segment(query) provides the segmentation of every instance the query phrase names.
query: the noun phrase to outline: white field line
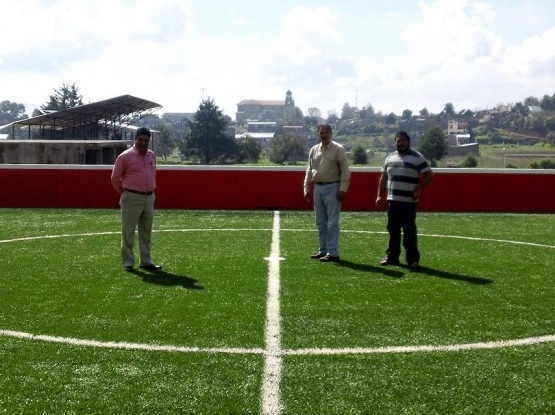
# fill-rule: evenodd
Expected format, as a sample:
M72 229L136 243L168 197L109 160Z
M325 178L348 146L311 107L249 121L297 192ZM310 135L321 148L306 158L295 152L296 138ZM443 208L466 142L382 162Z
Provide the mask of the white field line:
M115 349L150 351L172 352L185 353L204 353L243 354L263 354L265 350L258 348L227 348L223 347L215 348L187 347L182 346L162 345L141 343L121 342L110 342L55 336L34 334L9 330L0 330L0 337L7 337L53 343L59 343L74 346L83 346L100 348Z
M439 345L389 346L370 348L316 348L289 350L280 348L279 275L279 261L283 259L279 255L279 212L275 212L274 217L274 226L271 253L267 259L269 263L269 277L266 340L266 349L254 348L205 348L123 342L110 342L55 336L35 334L10 330L0 330L0 337L7 337L79 346L116 349L169 352L188 353L258 354L267 355L267 368L274 367L277 363L281 367L280 357L284 355L327 355L360 354L407 353L428 352L452 352L479 349L493 349L533 345L537 344L555 342L555 335L548 335L518 339L485 342ZM75 234L49 235L0 240L0 243L6 243L32 240L119 234L119 231ZM420 234L424 236L497 242L548 248L555 248L555 246L525 242L449 235ZM245 228L241 229L233 228L213 229L209 231L265 231L268 229ZM204 232L208 229L173 229L159 230L156 232ZM385 234L388 232L374 231L353 231L347 230L342 232L378 234ZM282 229L281 231L312 232L314 230ZM270 370L267 378L276 381L275 377Z
M426 345L404 346L397 346L370 348L340 348L336 349L326 348L300 349L283 351L283 355L336 355L369 354L380 354L432 352L453 352L469 350L497 349L510 347L527 346L545 343L550 343L555 342L555 335L546 335L544 336L496 341L461 344L441 345Z
M555 342L555 335L544 335L542 336L495 341L457 344L437 345L389 346L365 348L318 348L296 349L280 349L279 356L292 355L354 355L418 353L431 352L454 352L470 350L495 349L536 345ZM196 353L219 354L241 354L245 355L252 354L270 356L275 356L276 352L268 349L254 348L228 348L224 347L212 348L190 347L142 343L120 342L110 342L55 336L34 334L10 330L0 330L0 337L4 337L52 343L57 343L75 346L156 352Z
M266 313L265 338L266 343L264 373L263 377L261 411L263 415L277 415L281 413L282 407L280 400L280 388L282 365L281 334L280 311L280 261L284 259L280 257L280 214L278 210L274 212L271 247L269 257L265 258L268 262L268 283Z
M419 236L468 240L488 242L503 243L555 249L555 245L549 245L530 242L474 237L467 236L447 235L419 233ZM28 241L44 239L53 239L71 237L85 237L101 235L119 235L121 231L110 231L108 232L97 232L73 234L47 235L17 238L4 240L0 240L0 244L4 243ZM264 228L221 228L217 229L195 228L188 228L186 229L163 229L153 230L153 233L188 232L237 232L268 231ZM343 230L341 230L342 233L378 234L387 234L386 231ZM315 232L315 230L305 229L289 229L283 228L280 232Z
M120 235L122 231L109 231L105 232L96 232L73 234L45 235L40 236L24 237L5 240L0 240L0 243L4 243L28 241L46 239L52 239L72 237L87 237L101 235ZM225 228L211 229L201 228L193 229L189 228L187 229L165 229L153 230L153 233L164 232L206 232L208 231L227 232L258 231L267 231L267 228L264 229L260 228Z
M431 234L419 233L418 236L429 237L446 238L467 240L488 242L503 243L519 245L523 245L535 247L550 248L555 249L555 245L551 245L541 244L530 242L518 241L476 237L464 236L449 235ZM382 234L386 235L389 233L386 231L375 231L353 230L343 230L342 228L341 232L344 233L376 234ZM300 229L287 229L283 228L281 232L305 232L308 230Z

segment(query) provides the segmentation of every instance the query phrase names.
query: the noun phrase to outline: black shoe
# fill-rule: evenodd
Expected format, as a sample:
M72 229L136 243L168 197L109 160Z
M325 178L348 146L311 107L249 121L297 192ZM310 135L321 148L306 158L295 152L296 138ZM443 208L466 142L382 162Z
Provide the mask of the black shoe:
M124 271L127 272L132 272L134 271L134 267L132 266L124 266Z
M140 265L140 268L146 270L154 271L162 269L162 267L161 265L149 264L147 265Z
M319 260L323 262L338 262L340 261L340 257L338 256L332 256L328 254L325 254L327 255L321 257Z
M318 254L314 254L310 256L310 258L315 259L319 259L327 255L324 253L316 253Z

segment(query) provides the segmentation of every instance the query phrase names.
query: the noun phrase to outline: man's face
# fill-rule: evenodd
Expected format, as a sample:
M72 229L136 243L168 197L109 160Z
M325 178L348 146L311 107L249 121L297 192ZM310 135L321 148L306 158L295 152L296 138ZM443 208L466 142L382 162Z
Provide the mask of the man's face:
M135 142L135 146L140 153L146 153L148 149L150 138L148 135L140 135L136 137Z
M396 148L399 153L402 154L406 153L409 149L410 145L409 141L404 137L398 137L396 140Z
M328 128L324 127L320 127L318 131L319 136L322 144L324 145L328 145L331 141L332 137L332 133Z

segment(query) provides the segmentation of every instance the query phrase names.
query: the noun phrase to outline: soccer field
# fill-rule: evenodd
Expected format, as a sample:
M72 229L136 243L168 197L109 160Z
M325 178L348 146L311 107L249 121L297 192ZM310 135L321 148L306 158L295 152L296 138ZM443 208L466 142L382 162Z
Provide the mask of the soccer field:
M555 267L555 215L420 213L418 217L422 269L413 273L405 266L379 267L387 237L384 212L346 212L342 214L341 263L324 263L308 258L319 247L312 212L282 211L157 211L154 224L153 259L164 266L162 272L123 273L119 252L119 210L0 209L0 414L205 414L555 414L555 327L553 271Z

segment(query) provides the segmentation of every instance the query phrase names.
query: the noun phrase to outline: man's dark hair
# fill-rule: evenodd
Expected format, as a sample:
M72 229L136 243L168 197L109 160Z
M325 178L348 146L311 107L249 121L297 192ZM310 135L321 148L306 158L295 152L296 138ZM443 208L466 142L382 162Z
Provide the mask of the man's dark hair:
M399 138L404 138L408 141L410 142L410 137L408 133L404 131L398 131L395 136L395 140L397 140Z
M331 133L332 133L332 128L330 124L325 123L323 124L318 125L318 127L317 131L320 131L321 128L325 128L326 129Z
M136 138L142 135L147 135L150 139L151 135L151 131L146 127L141 127L137 129L135 138Z

